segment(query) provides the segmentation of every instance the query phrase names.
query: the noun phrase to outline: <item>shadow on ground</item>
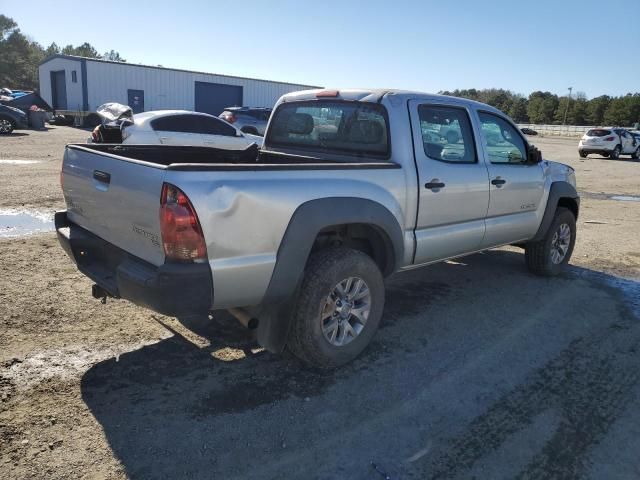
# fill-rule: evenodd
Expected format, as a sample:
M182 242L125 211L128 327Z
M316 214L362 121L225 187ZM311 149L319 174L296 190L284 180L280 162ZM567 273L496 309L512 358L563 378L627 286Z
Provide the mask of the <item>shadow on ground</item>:
M461 477L498 478L584 475L590 467L589 458L633 400L638 382L640 329L626 295L637 295L640 285L577 268L562 277L547 279L528 275L520 253L496 251L398 275L388 281L384 323L370 348L354 363L330 373L308 371L292 358L256 351L252 338L230 317L222 313L197 333L210 341L209 347L199 347L174 331L171 338L95 365L84 375L81 387L84 401L102 427L113 452L131 478L382 478L370 464L394 478L450 478ZM629 447L640 446L637 434Z

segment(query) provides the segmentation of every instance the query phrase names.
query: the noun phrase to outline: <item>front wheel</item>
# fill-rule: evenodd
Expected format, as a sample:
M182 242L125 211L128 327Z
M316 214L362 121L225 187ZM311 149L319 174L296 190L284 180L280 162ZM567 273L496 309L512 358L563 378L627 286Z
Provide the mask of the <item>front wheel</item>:
M358 356L372 340L380 322L384 306L385 289L382 275L378 267L371 257L360 251L342 247L326 249L312 255L307 263L302 284L292 312L292 325L287 342L287 348L296 356L310 366L321 368L334 368L349 362Z
M572 211L563 207L559 207L556 211L554 218L543 239L535 242L530 242L525 245L525 259L529 270L535 274L545 276L552 276L561 273L571 257L574 248L576 237L576 220Z
M579 156L582 158L586 158L588 154L587 153L587 152L580 150L579 152Z

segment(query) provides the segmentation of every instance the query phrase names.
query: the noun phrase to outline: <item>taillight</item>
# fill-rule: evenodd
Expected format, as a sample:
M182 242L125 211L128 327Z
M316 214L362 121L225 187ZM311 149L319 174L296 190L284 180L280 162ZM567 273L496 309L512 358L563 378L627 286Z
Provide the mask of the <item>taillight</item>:
M613 136L609 136L605 138L604 141L614 141L615 139L615 137Z
M187 196L178 188L168 183L164 183L162 189L160 215L160 226L164 252L167 259L181 262L190 261L198 262L205 261L207 257L206 247L201 227L194 209Z
M232 124L236 122L237 120L236 116L233 114L228 114L225 116L225 120L230 123Z
M92 132L91 134L92 138L92 141L95 143L99 143L99 132L100 126L96 126Z

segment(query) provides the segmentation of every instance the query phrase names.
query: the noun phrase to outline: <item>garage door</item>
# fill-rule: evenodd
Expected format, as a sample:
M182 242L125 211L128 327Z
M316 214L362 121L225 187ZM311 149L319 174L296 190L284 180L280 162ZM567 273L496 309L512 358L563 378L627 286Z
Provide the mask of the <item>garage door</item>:
M226 107L243 105L243 87L230 85L205 82L195 82L195 111L207 113L218 116Z

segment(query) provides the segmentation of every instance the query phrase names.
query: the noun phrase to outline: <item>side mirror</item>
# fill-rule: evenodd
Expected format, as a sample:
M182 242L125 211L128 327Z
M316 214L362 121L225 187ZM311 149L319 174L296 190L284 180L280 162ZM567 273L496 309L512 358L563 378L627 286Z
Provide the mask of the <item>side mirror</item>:
M528 151L528 157L527 159L529 164L536 164L542 162L542 154L540 150L534 145L530 145Z

